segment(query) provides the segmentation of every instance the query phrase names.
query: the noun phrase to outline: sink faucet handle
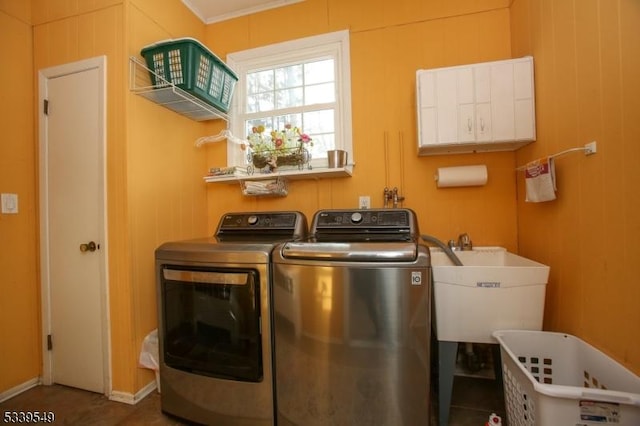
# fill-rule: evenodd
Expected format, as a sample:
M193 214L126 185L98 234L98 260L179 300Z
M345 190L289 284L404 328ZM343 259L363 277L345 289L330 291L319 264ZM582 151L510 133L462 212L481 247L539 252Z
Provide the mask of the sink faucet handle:
M472 250L473 245L469 235L466 233L464 233L459 235L458 240L458 246L460 250Z

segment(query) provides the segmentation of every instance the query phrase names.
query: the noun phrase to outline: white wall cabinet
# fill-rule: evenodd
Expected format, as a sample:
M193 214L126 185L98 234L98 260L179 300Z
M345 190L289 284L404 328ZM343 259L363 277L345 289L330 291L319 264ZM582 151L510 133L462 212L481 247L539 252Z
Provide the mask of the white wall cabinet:
M515 150L535 140L535 116L533 62L532 56L524 58L417 71L417 100L419 155L429 155L470 152Z

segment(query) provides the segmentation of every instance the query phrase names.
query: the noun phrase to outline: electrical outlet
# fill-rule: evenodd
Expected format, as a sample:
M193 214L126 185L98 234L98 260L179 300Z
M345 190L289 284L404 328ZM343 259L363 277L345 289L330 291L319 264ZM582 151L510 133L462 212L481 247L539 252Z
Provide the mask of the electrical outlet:
M2 193L0 199L1 197L1 212L4 214L18 214L18 195L14 194Z
M359 208L362 209L368 209L371 207L370 200L370 196L359 196Z

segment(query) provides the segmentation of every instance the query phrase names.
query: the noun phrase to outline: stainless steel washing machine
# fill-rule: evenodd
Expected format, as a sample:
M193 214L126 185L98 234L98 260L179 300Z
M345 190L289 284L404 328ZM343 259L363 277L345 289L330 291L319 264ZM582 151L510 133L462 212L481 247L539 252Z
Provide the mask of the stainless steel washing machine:
M419 244L419 233L415 213L408 209L376 209L372 210L321 210L314 215L308 240L284 243L275 248L273 256L274 278L274 336L276 399L276 416L278 425L322 426L329 425L430 425L430 259L428 247Z
M155 251L158 289L161 407L164 412L198 423L231 426L274 425L271 318L271 253L276 244L305 238L308 230L306 219L300 212L251 212L225 214L220 221L214 238L164 243Z

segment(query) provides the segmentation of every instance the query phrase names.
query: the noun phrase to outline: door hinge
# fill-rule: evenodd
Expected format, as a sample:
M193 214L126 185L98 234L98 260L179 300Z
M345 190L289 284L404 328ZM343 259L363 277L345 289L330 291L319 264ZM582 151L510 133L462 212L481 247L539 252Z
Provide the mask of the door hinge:
M44 99L43 104L43 110L45 115L48 115L49 109L49 103L48 99Z
M47 350L51 351L53 346L52 341L52 335L50 334L48 335L47 336Z

